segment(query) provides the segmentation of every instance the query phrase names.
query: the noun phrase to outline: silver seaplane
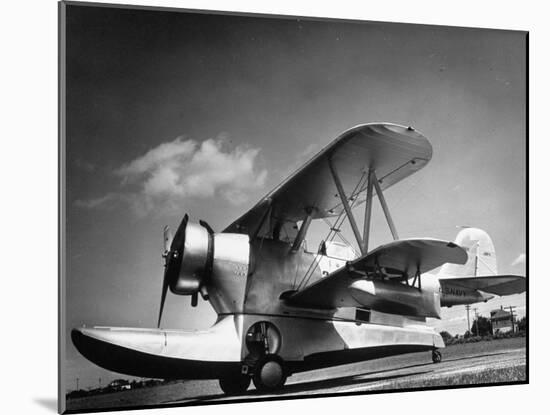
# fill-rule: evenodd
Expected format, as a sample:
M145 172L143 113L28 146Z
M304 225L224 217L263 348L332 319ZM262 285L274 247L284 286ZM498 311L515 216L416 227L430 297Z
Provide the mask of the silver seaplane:
M434 364L442 360L439 349L445 346L440 335L426 323L427 318L441 318L441 307L484 302L496 295L507 295L524 292L526 288L525 278L517 275L499 275L496 270L496 256L493 244L486 232L475 228L461 229L455 241L426 238L399 239L383 191L427 165L432 156L432 147L428 140L414 128L388 123L370 123L347 130L257 203L254 207L218 234L206 222L192 223L186 214L173 237L168 227L164 228L165 266L157 328L85 327L72 329L73 344L87 359L108 370L135 376L168 379L218 379L225 394L241 394L253 383L259 391L272 391L282 388L288 376L298 372L410 352L431 351ZM161 328L162 313L168 289L174 294L190 296L192 305L196 306L199 295L210 303L218 316L214 325L205 331L186 331ZM394 241L369 250L372 208L375 197L379 200ZM328 223L329 233L314 253L308 251L304 240L314 219ZM360 252L356 252L350 245L333 240L347 217ZM364 204L364 225L361 233L352 210ZM428 273L440 267L438 274Z

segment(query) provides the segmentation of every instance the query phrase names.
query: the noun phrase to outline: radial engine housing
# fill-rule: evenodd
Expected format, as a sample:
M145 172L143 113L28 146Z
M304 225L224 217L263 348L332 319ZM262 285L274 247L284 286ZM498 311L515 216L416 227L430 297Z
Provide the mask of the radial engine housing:
M177 277L172 279L169 286L171 291L175 294L184 295L191 295L199 292L201 286L210 276L212 272L214 243L213 242L213 235L203 226L193 223L187 223L185 230L185 238L183 248L178 251L178 255L180 255L180 265Z
M173 252L170 267L169 287L172 293L180 295L194 295L199 292L206 298L210 297L208 291L213 290L213 295L226 284L228 278L234 285L240 280L245 281L248 273L250 248L248 235L224 233L215 234L205 222L198 224L184 221L179 229L175 239L178 239L177 247Z

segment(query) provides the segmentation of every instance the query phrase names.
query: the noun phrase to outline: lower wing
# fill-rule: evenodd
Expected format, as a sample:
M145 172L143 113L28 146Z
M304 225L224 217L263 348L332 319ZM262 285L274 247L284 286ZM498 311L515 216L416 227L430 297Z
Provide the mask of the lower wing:
M397 240L379 247L365 255L347 263L346 265L327 276L296 292L290 292L287 298L292 305L310 308L330 309L340 307L359 307L370 308L378 311L412 316L439 317L439 297L431 290L421 289L420 281L417 288L408 284L408 279L436 268L448 262L462 264L467 260L467 252L453 242L424 238L418 239Z

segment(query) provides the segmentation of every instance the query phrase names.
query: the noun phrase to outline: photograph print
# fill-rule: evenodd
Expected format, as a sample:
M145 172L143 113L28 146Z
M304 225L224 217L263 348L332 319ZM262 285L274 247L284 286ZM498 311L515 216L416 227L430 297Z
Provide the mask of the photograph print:
M59 3L60 47L60 349L59 410L66 413L195 405L448 388L527 383L527 69L528 33L517 31L66 2Z

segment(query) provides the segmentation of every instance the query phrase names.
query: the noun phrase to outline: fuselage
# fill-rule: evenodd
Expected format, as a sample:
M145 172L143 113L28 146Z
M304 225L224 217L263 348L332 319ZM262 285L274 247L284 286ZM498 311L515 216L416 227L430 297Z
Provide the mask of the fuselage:
M450 307L458 305L472 304L476 303L485 302L494 297L493 295L490 295L477 290L467 288L459 285L447 283L444 289L440 285L439 289L441 294L441 307Z
M114 328L85 328L73 330L73 341L82 354L95 363L110 370L137 376L187 379L218 378L231 371L238 371L264 346L264 353L275 354L284 359L289 373L395 354L445 347L440 335L426 325L426 318L351 307L328 309L310 309L292 306L280 295L296 289L302 284L310 284L327 275L326 265L318 266L321 261L330 261L332 267L337 267L345 261L335 258L321 258L302 249L292 252L287 242L258 238L249 242L247 235L222 236L216 246L225 248L215 250L212 273L206 284L208 299L218 315L218 320L213 327L202 332L187 332L179 330ZM436 277L423 281L425 293L439 295Z

